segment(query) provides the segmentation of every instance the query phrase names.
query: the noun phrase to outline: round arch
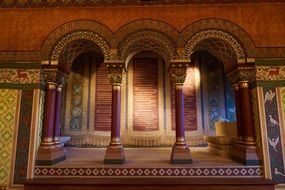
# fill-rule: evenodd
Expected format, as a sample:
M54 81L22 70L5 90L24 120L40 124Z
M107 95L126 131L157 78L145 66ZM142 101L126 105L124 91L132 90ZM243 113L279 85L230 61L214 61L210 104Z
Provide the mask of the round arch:
M101 24L93 21L85 20L79 20L77 21L73 21L62 25L57 28L48 36L43 45L41 49L42 59L46 60L57 61L59 60L61 52L66 46L74 41L79 40L88 40L94 43L99 46L102 51L104 55L105 60L110 59L111 53L111 47L110 43L114 36L112 32L108 28Z
M184 58L189 59L191 55L194 51L197 45L206 40L213 39L217 39L222 41L227 44L230 49L229 51L233 51L234 52L233 54L237 60L235 60L239 63L245 63L246 61L246 53L241 45L234 37L227 33L219 30L205 30L198 32L190 37L188 41L187 41L185 45L185 49ZM224 49L219 48L222 50Z
M119 53L118 57L122 60L126 61L126 67L128 63L128 62L132 56L133 56L137 53L143 51L150 51L156 53L161 56L164 60L168 61L176 57L176 44L167 36L161 33L156 31L145 30L143 31L139 31L128 36L119 43L118 47Z
M224 40L228 43L233 43L234 41L238 43L243 50L246 56L251 58L256 57L256 49L253 41L249 35L242 28L236 24L226 20L214 18L210 18L212 19L205 19L194 22L189 25L182 31L181 36L177 43L179 48L180 47L186 46L186 44L193 38L198 36L194 34L196 34L201 32L205 35L211 35L215 31L219 31L219 33L215 35L220 39L230 37L230 39L229 40L223 39ZM237 45L231 44L232 48L233 47ZM210 31L208 32L205 31Z

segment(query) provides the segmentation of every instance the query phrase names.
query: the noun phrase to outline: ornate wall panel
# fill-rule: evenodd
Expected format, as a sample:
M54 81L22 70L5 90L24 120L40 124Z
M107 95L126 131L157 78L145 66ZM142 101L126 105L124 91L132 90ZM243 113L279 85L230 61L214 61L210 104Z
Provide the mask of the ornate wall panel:
M13 156L12 154L13 146L13 140L15 137L14 131L15 129L15 125L17 118L15 117L16 115L18 91L17 90L1 89L0 90L0 139L1 137L0 144L0 187L3 186L7 186L9 177L10 174L13 169L10 167Z
M28 160L30 141L30 132L32 112L33 98L33 90L23 90L22 92L21 103L19 121L18 133L17 146L15 158L15 164L14 175L13 184L21 184L26 180L27 176L27 170Z
M133 93L134 97L133 98L134 107L133 114L133 130L138 131L155 131L159 130L159 104L158 100L159 96L158 91L159 91L158 84L158 61L155 59L135 59L133 66L134 70L133 89Z
M111 113L112 93L112 86L108 78L108 70L106 66L102 62L97 62L96 69L96 89L95 94L96 92L95 115L95 119L94 126L95 124L94 130L105 131L109 131L111 127Z

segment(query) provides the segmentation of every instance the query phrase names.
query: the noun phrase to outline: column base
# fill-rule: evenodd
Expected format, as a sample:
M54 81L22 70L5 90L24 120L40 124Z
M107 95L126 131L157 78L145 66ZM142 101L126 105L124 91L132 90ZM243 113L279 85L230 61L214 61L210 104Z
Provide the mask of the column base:
M123 164L125 161L124 149L122 145L114 145L110 144L107 148L106 153L105 152L104 164Z
M50 166L60 162L64 160L65 160L65 148L62 146L55 147L53 146L48 147L44 146L41 145L37 153L36 164L36 165L43 166Z
M171 158L171 164L192 164L192 159L189 147L186 145L180 146L182 145L176 145L176 144L172 147Z
M263 164L261 159L260 154L256 146L257 145L251 144L253 145L247 144L246 144L243 142L237 142L233 147L231 155L231 159L244 165L249 166L254 166Z

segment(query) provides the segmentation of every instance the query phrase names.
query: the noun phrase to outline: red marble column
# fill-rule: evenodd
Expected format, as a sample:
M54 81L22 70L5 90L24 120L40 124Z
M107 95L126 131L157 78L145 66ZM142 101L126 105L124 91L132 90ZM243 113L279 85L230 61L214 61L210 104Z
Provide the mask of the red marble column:
M252 98L251 93L250 82L248 81L243 81L239 83L239 86L240 90L239 90L241 102L240 103L241 108L241 112L243 128L243 138L244 142L252 144L255 144L255 133L254 124L253 113Z
M57 146L57 141L53 141L55 140L55 134L58 134L58 131L54 131L56 130L55 125L57 122L58 116L59 115L55 114L58 110L58 105L57 107L56 102L58 102L57 96L57 84L54 82L50 82L48 81L46 85L45 100L44 116L43 123L43 129L42 141L38 150L36 158L36 165L52 165L61 161L65 159L65 152L63 148L59 146ZM54 81L56 81L56 73L52 72L48 73L50 72L44 73L49 80Z
M109 73L109 78L112 85L112 104L111 125L111 141L108 147L107 148L104 160L104 164L123 164L125 160L124 149L120 139L120 122L121 113L120 115L121 109L121 85L125 68L123 63L114 63L116 64L109 63L105 63L108 69Z
M41 146L47 147L51 147L50 148L54 145L53 138L54 140L54 117L55 109L56 91L56 83L50 82L47 83L45 98L44 118L43 127L43 132Z
M54 118L55 122L54 123L54 143L56 146L60 146L59 138L60 136L60 131L61 111L62 95L62 85L57 85L56 93L55 110L54 115L55 113Z
M170 71L171 79L173 84L175 88L175 112L176 134L176 141L174 145L173 146L171 156L171 163L174 164L191 164L192 160L189 147L187 146L185 138L184 117L184 103L183 88L183 84L186 78L187 72L186 74L187 67L189 64L185 62L180 63L178 62L174 62L176 63L171 63L169 71Z
M243 135L242 118L242 113L240 100L240 96L239 89L240 91L239 84L234 84L233 87L235 99L236 113L236 119L237 131L238 141L242 142L243 140Z
M253 114L252 97L251 92L251 81L254 77L253 78L254 72L254 68L252 67L244 68L246 69L241 68L237 68L233 75L234 83L235 83L234 87L235 93L236 108L237 118L237 127L239 139L238 140L233 147L231 155L232 159L245 165L259 165L263 162L261 162L260 152L256 144L255 133L254 121Z

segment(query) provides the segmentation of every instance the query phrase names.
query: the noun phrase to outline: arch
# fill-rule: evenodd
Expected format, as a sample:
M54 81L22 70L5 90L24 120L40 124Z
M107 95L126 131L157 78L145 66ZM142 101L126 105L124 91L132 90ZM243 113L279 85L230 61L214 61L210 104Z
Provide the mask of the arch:
M116 41L114 41L114 45L115 47L119 45L120 42L132 33L135 33L139 31L148 30L154 30L159 32L170 38L171 38L172 41L176 41L178 39L179 33L175 28L167 23L161 21L148 19L145 19L141 20L136 20L129 23L128 23L120 28L119 29L116 33Z
M232 36L225 32L218 30L203 30L191 36L189 40L187 42L185 46L185 52L184 56L186 59L190 57L193 52L195 47L200 43L208 39L218 39L223 41L230 45L230 46L235 53L236 58L238 63L244 63L246 58L246 54L245 54L244 50L238 41Z
M214 18L209 18L211 19L205 19L194 22L187 26L182 32L178 42L178 47L182 47L197 33L202 32L200 31L214 30L222 32L218 35L222 35L222 33L228 34L230 36L237 42L238 42L244 51L244 54L248 57L256 57L256 49L253 41L249 35L239 26L238 25L226 20Z
M101 36L96 33L89 31L76 31L70 34L69 34L61 39L56 45L50 57L51 62L52 61L56 61L59 60L61 54L64 48L74 41L81 40L81 39L88 40L95 43L95 44L99 46L103 53L106 61L107 60L110 59L110 48L108 44Z
M110 58L110 45L114 35L108 28L101 24L93 21L85 20L78 20L76 21L72 21L64 24L55 29L47 38L43 44L41 49L42 59L47 60L51 60L49 59L55 60L59 58L61 51L67 44L75 40L82 39L90 40L98 45L101 49L104 54L105 60Z
M137 52L150 50L158 54L166 60L169 60L176 56L176 46L174 42L167 36L166 36L159 32L155 31L146 30L144 31L140 31L136 33L131 34L131 35L126 37L118 46L119 54L119 59L123 60L127 60L127 57Z

